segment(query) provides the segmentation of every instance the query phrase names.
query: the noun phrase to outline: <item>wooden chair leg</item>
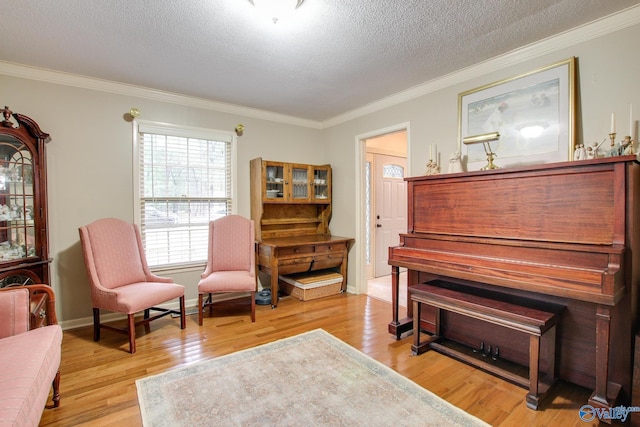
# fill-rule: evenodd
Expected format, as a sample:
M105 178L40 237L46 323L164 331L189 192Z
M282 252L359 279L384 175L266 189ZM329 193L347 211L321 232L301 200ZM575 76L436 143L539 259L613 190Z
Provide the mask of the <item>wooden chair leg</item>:
M59 407L61 397L59 389L60 379L60 371L58 370L52 384L53 392L53 407L55 408Z
M185 300L184 296L183 296L179 298L180 302L180 319L181 329L185 329L186 327L186 319L185 304Z
M251 293L251 316L252 322L255 322L255 318L256 300L256 293L255 291Z
M203 295L204 294L200 293L198 295L198 322L199 326L202 326L203 324L203 309L204 311L203 302Z
M135 313L131 313L133 314L128 314L128 325L129 339L130 353L133 354L136 352L135 339Z
M93 312L94 332L94 338L93 336L94 341L99 341L100 337L100 320L99 309L97 308L93 308Z

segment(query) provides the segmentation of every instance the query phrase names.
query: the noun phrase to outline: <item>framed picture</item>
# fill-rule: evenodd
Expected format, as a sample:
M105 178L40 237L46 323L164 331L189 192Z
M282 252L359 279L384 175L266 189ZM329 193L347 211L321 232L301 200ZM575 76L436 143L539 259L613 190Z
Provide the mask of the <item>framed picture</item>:
M461 144L464 138L496 132L500 135L497 140L490 142L489 146L494 154L494 162L499 168L556 162L571 160L573 156L574 115L575 103L575 57L564 61L541 68L522 75L491 84L459 94L459 150L468 171L479 170L488 164L485 144Z

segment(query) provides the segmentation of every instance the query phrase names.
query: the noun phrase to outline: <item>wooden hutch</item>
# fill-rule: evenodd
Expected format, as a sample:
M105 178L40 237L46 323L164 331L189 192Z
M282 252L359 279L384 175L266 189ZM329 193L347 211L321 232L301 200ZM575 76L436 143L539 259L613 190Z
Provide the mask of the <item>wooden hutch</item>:
M278 305L278 275L335 269L343 276L343 290L346 289L348 257L348 252L354 241L350 238L331 235L329 228L332 205L332 184L331 167L327 165L310 165L268 161L257 158L250 161L251 199L251 217L255 223L257 247L257 266L259 271L270 276L272 308Z
M557 315L555 351L541 351L540 369L551 368L559 378L593 390L589 404L600 409L628 404L631 397L634 337L637 330L640 276L640 165L633 155L508 169L408 178L408 232L401 235L400 246L389 248L389 260L393 275L393 318L388 330L399 339L402 333L412 329L414 308L408 303L406 319L398 319L398 277L400 268L408 268L408 288L427 283L425 294L441 308L450 302L452 310L424 306L420 310L419 329L433 333L436 328L442 341L431 348L452 355L482 368L491 358L475 363L471 354L489 346L499 347L499 361L530 369L530 341L527 335L505 325L507 308L528 305ZM484 309L468 307L484 298L499 301ZM458 347L458 351L447 353L446 342ZM448 288L431 293L432 286ZM460 288L470 295L460 299Z

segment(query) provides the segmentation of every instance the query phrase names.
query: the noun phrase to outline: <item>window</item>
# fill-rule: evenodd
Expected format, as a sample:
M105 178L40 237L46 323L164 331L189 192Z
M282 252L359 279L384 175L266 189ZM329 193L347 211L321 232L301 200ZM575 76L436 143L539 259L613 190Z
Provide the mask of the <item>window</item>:
M208 242L208 222L234 212L235 164L235 149L236 137L231 133L159 123L134 121L134 164L136 221L139 225L149 267L182 266L206 262Z
M396 178L400 179L404 178L404 170L403 166L394 164L386 164L384 165L383 166L383 178Z

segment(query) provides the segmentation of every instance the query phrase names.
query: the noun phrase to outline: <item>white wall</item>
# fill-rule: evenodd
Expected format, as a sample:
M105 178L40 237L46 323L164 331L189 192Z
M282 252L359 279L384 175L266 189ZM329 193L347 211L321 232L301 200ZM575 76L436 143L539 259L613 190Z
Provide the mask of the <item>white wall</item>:
M604 138L609 130L610 112L617 112L619 128L626 130L629 104L633 102L640 113L640 59L637 42L640 38L639 11L631 10L633 26L616 23L597 24L590 32L581 28L575 44L563 34L561 43L545 42L468 69L431 83L423 95L364 114L326 124L325 129L309 124L266 119L254 114L226 113L206 108L141 96L135 89L130 95L58 83L0 73L0 103L39 122L42 130L51 134L52 140L48 146L50 230L52 265L52 284L57 293L59 319L68 326L90 323L91 309L88 285L78 237L78 227L99 218L111 216L133 221L131 124L123 118L132 106L139 108L143 119L223 130L233 130L237 123L247 126L244 135L238 139L239 214L249 216L249 160L260 156L266 159L308 163L332 163L334 181L332 232L337 235L356 237L356 244L350 254L349 284L352 290L359 286L360 278L356 276L358 255L362 249L357 237L356 160L356 136L410 122L409 141L409 170L416 174L423 174L429 144L437 144L445 160L457 147L458 113L458 93L532 70L573 56L577 57L578 81L578 141L592 142ZM185 285L187 300L196 300L199 271L171 273L176 281ZM606 35L595 38L602 26ZM609 33L611 28L623 28L615 33Z
M231 131L241 122L245 125L244 135L238 138L238 214L250 217L249 178L249 161L253 158L314 163L321 155L321 131L317 129L178 105L99 91L0 75L1 102L16 112L32 117L53 139L48 145L48 170L50 254L52 258L52 283L57 295L59 320L65 325L90 322L91 306L89 289L79 241L78 227L103 217L115 217L133 222L132 148L132 124L124 118L132 106L141 110L141 119ZM202 268L190 271L168 274L185 286L187 300L197 300L197 284Z
M557 49L540 48L544 53L531 58L525 54L530 48L496 59L493 63L514 63L488 73L466 79L416 98L353 119L333 126L324 130L322 143L340 184L334 186L332 233L357 237L350 255L349 284L363 290L364 273L356 275L358 270L356 264L362 262L362 247L358 238L357 193L355 188L357 165L356 137L406 122L410 122L409 143L409 170L412 175L424 174L430 144L436 144L445 162L449 155L458 149L458 94L488 84L518 75L575 56L577 60L576 140L590 143L608 137L611 113L616 112L618 129L626 135L629 128L629 104L638 105L633 109L640 111L640 59L637 42L640 38L640 28L637 7L634 17L636 24L606 35ZM469 69L460 71L461 76L478 74L478 70ZM564 35L561 42L547 43L552 45L569 45ZM581 39L592 37L590 32L585 36L582 29L579 34ZM638 138L637 121L640 117L640 112L636 116L635 138ZM477 69L491 68L491 64L479 64ZM448 76L449 81L462 80L457 76Z

